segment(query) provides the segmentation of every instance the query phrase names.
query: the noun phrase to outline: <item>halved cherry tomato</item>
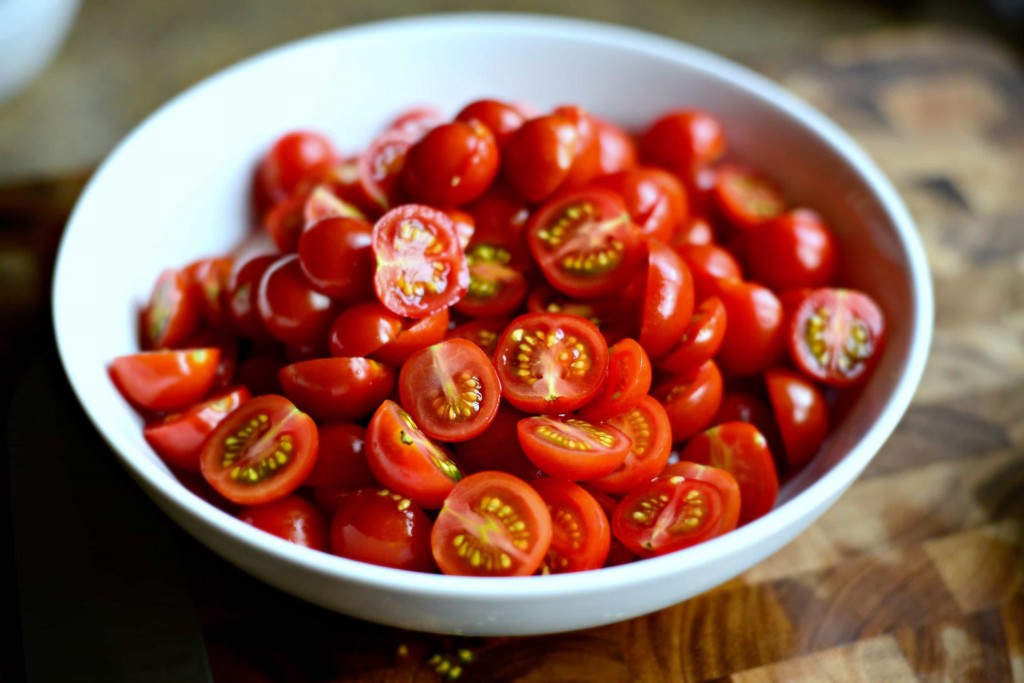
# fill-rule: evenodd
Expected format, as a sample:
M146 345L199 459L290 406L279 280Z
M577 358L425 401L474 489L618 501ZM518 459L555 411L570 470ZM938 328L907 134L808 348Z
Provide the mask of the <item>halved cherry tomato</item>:
M427 105L420 105L407 108L392 120L384 129L405 133L414 139L418 139L445 120L444 115L435 107Z
M274 339L266 329L257 307L257 295L260 282L265 272L279 257L274 254L262 254L246 259L236 259L234 269L228 282L226 302L228 313L233 327L240 335L259 342L270 341Z
M608 190L591 188L559 195L542 205L531 217L527 226L527 242L537 264L550 284L561 292L578 297L591 298L610 294L624 285L633 275L636 267L642 260L639 232L632 222L620 198Z
M252 397L249 391L246 387L237 387L195 405L181 413L169 416L160 421L147 426L144 430L144 437L149 444L168 465L193 472L200 472L200 451L204 440L225 417L242 403Z
M367 462L376 479L387 488L403 495L426 509L439 509L456 484L462 477L462 473L447 451L424 434L411 416L394 401L384 400L371 418L367 430Z
M641 557L662 555L689 547L722 535L735 528L735 516L730 519L728 512L731 506L727 498L728 494L709 482L677 475L659 477L627 494L619 503L611 520L613 534L628 548Z
M497 349L497 343L510 321L506 318L495 318L490 317L475 319L457 326L446 333L446 339L460 338L469 340L481 348L488 357L492 360Z
M500 472L481 472L466 477L455 486L438 515L431 534L431 546L436 563L444 574L479 576L524 576L532 574L540 568L552 540L552 520L542 497L525 482L511 475Z
M739 524L743 525L768 513L774 505L778 492L778 479L773 460L766 439L752 424L741 422L730 422L717 425L691 438L680 454L680 460L713 466L727 471L735 478L740 490L740 505Z
M642 346L634 339L626 338L610 347L608 373L598 392L590 402L579 410L580 416L587 420L599 422L609 420L616 416L633 410L648 393L652 380L652 369L651 362Z
M567 479L545 477L530 482L531 487L540 494L551 516L553 532L549 548L539 571L543 574L555 574L590 570L602 567L608 555L611 541L610 525L602 507L588 491Z
M376 482L368 466L366 459L366 429L358 424L343 422L318 424L319 446L316 463L303 484L316 487L329 486L345 487L351 490L373 486Z
M628 337L634 338L639 335L639 318L638 311L642 306L642 287L628 286L616 296L612 295L598 299L576 299L557 291L546 282L542 281L532 288L527 298L526 308L529 313L547 313L573 315L584 318L596 325L609 346Z
M673 442L681 442L708 427L718 410L723 392L723 383L722 376L714 360L709 360L692 372L674 376L664 380L654 387L651 394L661 402L665 409L672 429Z
M303 361L284 366L279 371L278 376L283 391L295 404L318 420L325 421L350 421L362 418L373 412L380 402L390 395L395 385L395 372L388 366L370 359L357 358L321 358Z
M449 326L450 318L449 309L446 308L430 316L418 320L406 318L402 320L402 328L394 338L370 354L373 359L397 367L404 363L412 354L421 349L440 342L444 339Z
M608 422L632 439L631 449L620 466L608 475L587 481L587 485L608 493L623 494L658 475L669 460L672 443L672 430L666 410L654 397L647 395L631 410L613 418Z
M457 121L439 125L428 132L409 148L402 171L402 186L412 200L436 206L459 206L475 200L488 188L498 172L498 148L492 132L480 121L472 120L468 122Z
M314 289L304 275L298 254L288 254L281 257L267 267L260 280L256 298L258 312L267 331L279 341L294 347L326 347L329 328L340 311L340 303Z
M766 221L780 215L786 208L785 198L775 182L757 171L737 164L728 164L717 169L715 184L713 192L717 207L733 226L742 230L751 230L760 226Z
M529 313L517 318L510 323L499 341L494 361L501 384L503 397L522 411L549 414L569 413L583 406L597 394L606 375L608 364L608 349L603 337L593 324L579 316Z
M186 269L197 299L199 303L200 319L215 330L227 330L230 326L227 309L226 294L233 267L233 259L229 257L214 257L192 262Z
M669 244L678 249L686 245L705 245L712 244L715 239L714 230L705 216L692 216L679 224Z
M555 108L552 112L553 115L565 117L573 122L577 131L577 141L575 155L566 178L559 187L559 191L573 190L584 187L600 173L600 144L597 131L593 120L589 113L584 108L577 105L564 105Z
M316 426L312 419L284 397L270 394L249 399L229 414L205 440L200 458L202 475L226 499L244 505L254 505L282 498L291 493L303 483L315 464L318 447L318 435Z
M592 117L596 128L599 148L599 175L607 175L636 168L638 155L634 141L628 133L618 126L598 117Z
M835 239L828 227L817 213L805 208L787 212L767 222L748 236L745 253L748 273L752 279L778 292L805 287L823 287L829 285L834 271L836 255Z
M572 120L564 116L552 114L535 118L525 122L511 135L502 149L504 174L509 183L522 198L531 203L541 202L553 194L564 182L568 176L580 146L579 133Z
M727 326L721 346L715 358L724 373L730 377L749 375L763 371L776 363L785 352L786 344L786 335L784 310L777 296L767 288L755 283L723 278L716 283L716 293L726 309Z
M327 552L327 523L320 511L312 503L297 495L289 495L272 501L246 507L239 511L238 516L240 520L261 530L298 545Z
M722 514L722 522L723 528L733 529L738 525L741 502L741 493L738 483L731 473L723 469L684 460L680 460L665 467L661 476L681 476L688 479L701 481L714 485L722 494L724 504Z
M512 253L501 245L480 241L473 241L465 252L470 277L467 294L454 304L455 309L465 315L473 317L506 315L517 309L526 297L527 291L527 284L523 266L513 263Z
M445 212L453 222L460 246L465 250L468 246L476 231L475 220L471 214L464 210L449 207L444 209Z
M679 374L690 372L715 356L720 348L725 334L727 323L726 311L721 299L716 296L711 296L704 300L693 314L685 331L676 346L666 355L655 361L655 366L670 373Z
M679 109L667 113L658 118L645 131L640 142L640 153L644 160L667 169L683 177L691 175L696 168L707 166L715 162L724 154L726 143L723 127L716 117L705 111L697 109Z
M588 480L608 475L621 465L630 451L633 442L625 433L607 423L594 423L572 416L542 416L526 417L518 423L517 430L520 444L529 459L548 475L575 480Z
M357 205L340 197L334 190L330 183L323 182L313 187L303 206L303 230L322 220L338 217L366 221L366 216Z
M807 294L793 312L788 341L789 355L798 368L809 377L835 387L847 387L865 380L879 359L885 341L885 325L882 311L870 296L857 290L829 288L820 288Z
M300 188L290 196L274 205L263 218L263 229L269 235L277 249L282 253L295 252L298 240L305 225L304 210L309 194L308 188Z
M648 240L648 264L639 338L639 342L651 358L661 358L676 346L690 322L694 307L694 292L693 279L685 262L676 252L662 242L652 238Z
M768 370L764 375L773 411L780 432L789 466L796 467L809 460L817 451L829 432L828 409L823 395L816 385L801 374L782 368Z
M693 244L687 244L677 247L677 251L689 268L694 282L695 298L698 303L715 294L717 282L723 279L742 279L742 271L739 263L731 253L717 244L710 243L701 245Z
M375 138L356 160L358 183L363 194L370 198L377 213L389 210L398 203L401 174L409 148L413 145L418 137L405 129L391 128Z
M530 214L530 206L513 191L506 183L495 182L480 198L465 209L473 216L475 229L474 234L476 241L500 245L510 253L512 262L519 264L528 263L531 258L525 237L525 227Z
M373 229L373 250L376 260L374 287L378 298L387 308L400 315L417 318L430 316L452 305L466 293L469 283L469 271L453 222L445 213L425 205L407 204L391 210L378 220Z
M422 431L432 438L448 442L464 441L480 435L492 420L498 408L501 389L497 374L488 356L472 342L462 339L450 339L418 351L403 364L399 378L399 390L402 404L411 415Z
M685 189L675 177L663 170L650 167L644 167L598 177L591 186L607 188L621 197L632 220L644 235L655 238L667 243L671 241L678 225L686 218L688 211Z
M200 316L200 303L186 269L166 269L158 276L141 317L143 342L146 349L176 348L196 331Z
M110 374L115 384L124 397L135 406L152 411L179 411L200 402L210 391L215 379L221 352L217 347L209 348L143 352L121 356L114 359L110 367Z
M304 180L328 172L337 161L338 157L330 140L322 133L304 130L296 130L279 137L261 160L256 175L256 182L260 195L267 197L272 205L289 198Z
M776 418L765 399L761 398L760 391L756 392L749 390L732 388L725 392L718 411L713 420L712 426L728 422L746 422L752 424L765 437L774 456L783 454L782 442ZM786 464L776 457L776 467Z
M484 99L468 103L455 117L456 121L468 123L475 120L488 128L493 135L499 148L503 147L512 134L522 126L526 119L521 110L511 104L491 99Z
M330 546L333 553L339 556L372 564L414 571L432 572L434 565L430 544L431 521L419 506L407 498L384 489L372 489L366 488L354 492L339 500L330 528Z
M402 332L404 319L384 307L381 303L375 299L358 303L348 307L336 318L331 328L328 341L331 354L337 357L364 357L369 356L396 338Z
M495 470L512 474L527 482L543 475L534 463L528 459L519 442L518 435L518 422L529 416L505 402L501 402L495 415L483 433L472 439L454 444L455 453L462 469L468 473Z
M298 253L302 271L314 289L325 295L348 303L352 303L372 298L374 293L373 286L374 260L371 246L372 238L372 226L363 219L337 216L322 219L308 226L298 241Z

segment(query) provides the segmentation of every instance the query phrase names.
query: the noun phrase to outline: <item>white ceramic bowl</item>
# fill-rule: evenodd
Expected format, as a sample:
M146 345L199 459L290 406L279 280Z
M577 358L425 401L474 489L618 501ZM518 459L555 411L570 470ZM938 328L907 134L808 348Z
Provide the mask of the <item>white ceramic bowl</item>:
M933 298L925 256L910 216L886 178L852 140L818 112L760 76L710 53L650 34L583 21L522 15L463 14L398 20L347 29L306 39L245 61L184 92L150 117L109 156L83 193L65 233L55 273L54 320L60 352L73 387L84 408L130 473L165 512L202 542L249 573L313 603L362 618L413 629L462 634L533 634L583 628L625 619L671 605L728 580L780 548L822 514L865 468L901 418L921 377L931 337ZM366 144L384 121L409 104L430 103L452 110L484 95L532 103L542 108L573 102L627 126L640 126L670 107L698 104L723 119L733 151L777 176L793 198L819 208L838 235L851 284L867 289L881 302L892 325L887 352L859 402L810 465L784 486L776 510L743 528L691 550L627 565L573 575L494 579L451 577L384 569L301 548L256 531L189 493L175 480L143 440L140 421L115 390L104 370L114 356L135 351L135 314L161 268L227 250L243 235L248 182L255 161L276 135L300 125L325 130L349 152Z
M51 62L59 51L72 26L79 7L79 0L0 0L0 103L13 97L32 82Z

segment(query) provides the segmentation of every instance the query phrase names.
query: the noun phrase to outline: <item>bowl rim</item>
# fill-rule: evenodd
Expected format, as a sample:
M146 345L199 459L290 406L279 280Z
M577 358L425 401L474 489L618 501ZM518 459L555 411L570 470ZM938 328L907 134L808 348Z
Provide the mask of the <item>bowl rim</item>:
M227 66L176 95L145 118L105 158L83 190L70 217L58 251L53 279L52 312L59 355L77 399L99 432L131 474L175 510L281 562L355 584L401 594L486 601L538 599L553 595L568 596L644 583L710 565L798 525L808 509L825 508L855 480L896 427L910 403L924 372L933 334L934 298L928 262L912 217L890 181L860 146L834 122L785 88L749 68L704 49L659 34L597 21L564 16L509 12L460 12L431 14L369 22L323 32L274 47ZM300 547L268 534L258 534L248 525L190 493L179 481L148 459L123 453L103 430L105 420L90 403L88 385L76 370L71 356L72 332L59 315L71 284L67 275L69 234L106 171L132 142L156 121L170 115L186 98L286 52L306 49L313 44L379 35L422 31L463 33L496 32L554 38L564 38L639 52L708 72L759 99L765 100L806 127L847 162L886 210L909 265L913 312L907 364L877 419L841 460L808 487L765 516L723 536L701 544L698 552L686 550L629 564L574 574L518 577L467 577L422 573L375 566Z

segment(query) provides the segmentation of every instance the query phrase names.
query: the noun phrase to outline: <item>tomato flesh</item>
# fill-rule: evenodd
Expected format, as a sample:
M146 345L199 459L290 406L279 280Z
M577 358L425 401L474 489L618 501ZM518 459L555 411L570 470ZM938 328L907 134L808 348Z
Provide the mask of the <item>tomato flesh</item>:
M566 416L532 416L520 420L517 429L520 443L528 458L540 469L549 475L574 480L587 480L610 474L624 461L632 446L632 440L623 432L607 423L593 423L576 417Z
M149 444L167 464L177 468L193 472L200 472L200 451L205 439L222 420L242 403L252 397L249 390L244 387L237 387L193 406L182 413L170 416L160 422L147 426L144 430L144 437Z
M134 405L151 411L178 411L196 404L208 394L214 383L221 353L220 349L214 347L184 350L143 352L116 357L110 367L110 374L115 384L125 398Z
M552 520L552 538L541 568L540 574L553 574L592 570L602 567L607 559L611 542L610 524L604 511L592 495L579 485L564 479L545 477L529 483L538 492L546 504Z

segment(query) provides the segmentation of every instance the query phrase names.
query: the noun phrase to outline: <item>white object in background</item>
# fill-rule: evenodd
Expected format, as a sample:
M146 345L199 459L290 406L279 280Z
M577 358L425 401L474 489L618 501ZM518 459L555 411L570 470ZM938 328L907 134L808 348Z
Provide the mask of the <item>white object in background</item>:
M0 104L12 98L30 84L54 59L62 46L74 22L79 6L79 0L0 0Z

